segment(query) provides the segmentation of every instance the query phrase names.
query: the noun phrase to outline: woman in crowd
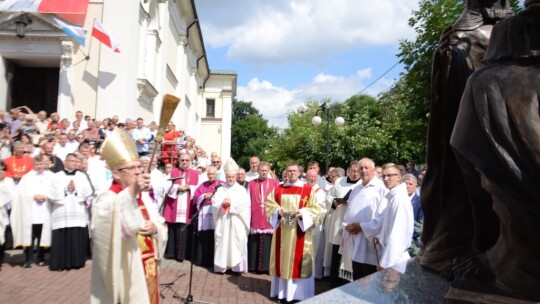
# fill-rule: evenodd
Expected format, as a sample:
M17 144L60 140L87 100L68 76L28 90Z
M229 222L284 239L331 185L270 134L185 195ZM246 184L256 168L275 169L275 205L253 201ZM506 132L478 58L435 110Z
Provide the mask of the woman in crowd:
M163 142L161 146L161 152L162 150L161 158L163 163L166 164L171 163L176 166L177 162L178 155L177 150L176 140L179 136L179 132L175 130L175 126L171 120L167 126L164 132L163 138Z

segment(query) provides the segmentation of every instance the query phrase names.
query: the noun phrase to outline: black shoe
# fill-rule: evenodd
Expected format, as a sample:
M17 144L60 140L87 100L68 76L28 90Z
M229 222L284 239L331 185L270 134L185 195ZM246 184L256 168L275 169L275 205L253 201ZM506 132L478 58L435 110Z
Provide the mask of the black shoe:
M23 268L27 269L31 268L31 263L30 261L26 261L23 266Z

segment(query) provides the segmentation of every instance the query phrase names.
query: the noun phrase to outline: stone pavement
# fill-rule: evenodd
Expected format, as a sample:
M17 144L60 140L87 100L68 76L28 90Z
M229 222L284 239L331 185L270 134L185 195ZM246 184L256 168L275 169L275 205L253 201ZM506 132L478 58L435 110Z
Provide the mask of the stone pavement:
M91 261L87 261L86 267L78 270L62 271L49 271L47 267L40 267L34 264L30 269L22 268L24 258L21 250L7 250L6 258L0 272L0 303L4 304L19 303L67 303L71 304L82 303L89 303L89 297ZM270 276L248 273L241 276L223 275L216 274L204 268L193 266L193 272L192 289L193 303L273 303L277 301L269 298L270 284ZM162 299L160 303L181 303L188 294L190 262L186 261L182 263L165 259L161 266L160 282ZM329 284L325 281L316 281L316 294L329 290Z

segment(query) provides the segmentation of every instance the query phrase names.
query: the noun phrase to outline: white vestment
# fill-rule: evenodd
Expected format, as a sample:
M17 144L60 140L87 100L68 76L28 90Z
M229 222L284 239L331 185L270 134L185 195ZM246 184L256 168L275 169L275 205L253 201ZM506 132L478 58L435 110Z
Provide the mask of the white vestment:
M389 191L386 196L387 204L383 225L380 233L378 236L379 242L380 266L384 268L392 267L399 263L409 259L410 256L407 250L410 246L414 228L414 220L413 209L407 191L406 184L402 183Z
M34 200L34 195L40 194L47 197L50 191L52 184L52 180L54 173L48 170L44 170L40 175L34 169L23 176L17 186L17 190L12 204L11 221L13 236L14 247L22 246L27 247L32 246L32 224L43 224L41 232L40 247L49 247L51 243L51 205L49 201L39 203ZM32 219L41 219L41 221L35 222Z
M86 227L88 223L87 205L87 201L92 195L92 188L85 174L77 171L74 175L67 175L63 170L54 174L52 178L52 185L49 194L49 198L52 204L51 213L51 224L52 230L64 228L77 227ZM66 189L70 181L74 181L76 191L70 192Z
M10 205L12 201L16 186L12 178L8 177L4 177L4 178L0 183L0 245L3 245L5 242L5 229L9 223L8 210Z
M329 273L332 259L332 249L333 245L340 245L342 241L342 226L343 220L348 204L340 204L335 208L331 208L335 198L344 198L347 194L350 191L358 185L361 184L361 180L357 181L354 183L349 183L347 177L341 177L335 182L334 186L327 192L326 199L326 203L330 206L325 221L325 238L326 242L324 250L324 259L323 264L325 271ZM345 277L345 273L352 274L352 264L351 259L343 259L342 257L340 271Z
M145 223L143 216L136 199L129 194L128 190L124 189L117 194L112 191L108 191L97 197L93 204L92 211L92 221L91 225L93 250L91 288L91 303L149 303L149 297L141 255L141 251L138 244L136 234L144 227ZM155 259L160 259L164 252L164 248L167 242L167 228L164 220L149 203L143 200L151 220L157 226L157 232L154 236Z
M229 269L238 272L247 272L247 241L250 227L251 207L250 199L245 188L236 183L232 186L225 184L217 190L212 199L212 213L215 225L215 230L214 234L215 240L214 268L216 272L223 272ZM230 206L228 209L221 206L226 197L230 199Z
M350 259L355 262L374 265L377 265L377 256L375 248L369 240L379 234L381 230L384 218L387 203L385 197L388 190L380 179L375 177L365 185L360 182L352 191L349 197L349 201L342 225L343 228L347 225L353 223L359 223L361 227L362 231L355 235L349 233L343 229L343 240L339 251L344 259Z

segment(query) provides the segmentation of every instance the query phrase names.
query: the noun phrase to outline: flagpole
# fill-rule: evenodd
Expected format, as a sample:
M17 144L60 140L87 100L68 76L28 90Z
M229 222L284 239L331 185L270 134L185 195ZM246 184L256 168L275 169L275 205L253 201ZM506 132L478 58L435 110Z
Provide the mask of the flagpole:
M91 51L92 39L92 34L90 33L91 34L90 37L88 44L87 51L88 49L88 53L92 52ZM85 59L88 60L90 59L90 57L87 53L86 55L83 51L84 56L85 54ZM93 31L93 26L92 29Z
M89 54L91 51L90 47L91 47L94 36L93 35L94 26L96 18L95 17L92 23L92 27L91 29L89 43L88 50ZM101 54L99 54L100 49L100 45L98 44L98 59L97 65L98 69L97 80L97 85L99 88L99 71L101 67L100 65L101 63ZM94 111L94 117L97 118L98 102L99 97L96 90L95 108Z

